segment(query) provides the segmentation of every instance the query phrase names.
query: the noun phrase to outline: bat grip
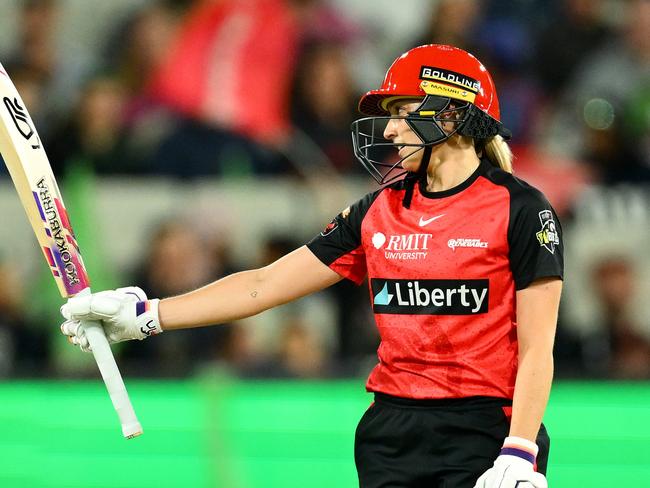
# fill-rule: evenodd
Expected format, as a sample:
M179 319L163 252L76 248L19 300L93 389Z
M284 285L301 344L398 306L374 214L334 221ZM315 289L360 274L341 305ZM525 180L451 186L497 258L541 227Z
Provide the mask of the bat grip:
M94 357L103 379L114 407L118 415L121 424L124 437L128 439L139 436L143 432L132 405L129 398L126 388L111 350L103 329L100 323L96 321L82 321L81 324L84 329Z

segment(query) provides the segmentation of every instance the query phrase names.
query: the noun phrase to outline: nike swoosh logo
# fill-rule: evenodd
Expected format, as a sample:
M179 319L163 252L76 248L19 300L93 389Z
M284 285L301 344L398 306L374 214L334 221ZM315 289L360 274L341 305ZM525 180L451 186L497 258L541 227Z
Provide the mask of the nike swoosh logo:
M442 215L435 216L425 220L421 217L420 216L419 225L420 227L425 226L434 221L444 216L446 214L440 214Z

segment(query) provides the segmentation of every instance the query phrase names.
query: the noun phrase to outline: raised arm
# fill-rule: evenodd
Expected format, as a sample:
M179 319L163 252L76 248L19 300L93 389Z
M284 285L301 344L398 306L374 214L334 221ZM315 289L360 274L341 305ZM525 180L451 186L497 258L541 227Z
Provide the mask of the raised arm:
M70 299L61 311L66 320L61 327L62 332L75 344L87 351L89 347L83 328L79 326L81 320L101 320L109 342L142 339L169 330L223 323L248 317L330 286L345 277L357 283L361 282L366 273L365 255L361 243L361 224L364 216L379 192L369 194L342 212L317 236L307 244L265 267L233 274L198 289L179 296L161 299L149 299L141 289L134 287L122 288Z
M201 288L179 296L163 299L159 304L159 316L162 329L167 330L223 323L252 316L270 308L286 303L337 283L343 278L324 264L305 246L303 246L269 265L258 269L235 273Z
M82 350L89 351L90 347L84 329L79 324L84 320L101 320L109 342L118 342L135 339L142 339L168 330L218 324L248 317L327 287L341 280L341 276L320 261L307 247L303 246L268 266L258 269L236 273L196 290L176 297L148 300L143 291L135 287L123 288L70 299L62 308L62 313L67 320L61 326L62 331L72 343L80 346Z

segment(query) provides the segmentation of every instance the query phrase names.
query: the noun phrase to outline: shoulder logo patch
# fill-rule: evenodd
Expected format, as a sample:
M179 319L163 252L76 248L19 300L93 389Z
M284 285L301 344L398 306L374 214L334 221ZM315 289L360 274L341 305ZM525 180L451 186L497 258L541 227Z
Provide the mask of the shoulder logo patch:
M336 219L334 219L329 223L321 233L321 236L325 237L332 233L337 227L338 229L338 223Z
M536 237L541 247L546 248L550 253L554 254L555 246L559 245L559 238L552 212L549 210L544 210L538 213L542 227L540 231L536 233Z

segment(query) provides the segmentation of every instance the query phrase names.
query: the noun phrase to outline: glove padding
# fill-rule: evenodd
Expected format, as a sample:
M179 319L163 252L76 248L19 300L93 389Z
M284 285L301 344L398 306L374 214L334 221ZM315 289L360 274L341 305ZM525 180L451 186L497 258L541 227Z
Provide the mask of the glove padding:
M474 486L474 488L547 488L547 481L544 475L534 471L533 462L529 460L534 459L537 453L537 446L533 443L524 439L513 437L508 437L504 443L502 452L495 461L493 466L481 475ZM528 452L529 459L510 453L518 451L517 447L513 449L513 444L521 446L534 446L534 454ZM509 452L509 454L504 454L504 452Z
M90 352L91 348L82 325L81 321L100 321L109 343L113 343L136 339L140 340L162 332L158 315L158 306L159 300L148 300L143 290L137 287L127 287L87 295L74 297L61 307L61 314L67 319L61 326L61 330L71 343L77 345L85 352Z

